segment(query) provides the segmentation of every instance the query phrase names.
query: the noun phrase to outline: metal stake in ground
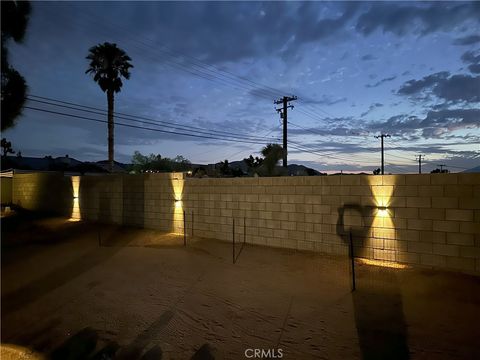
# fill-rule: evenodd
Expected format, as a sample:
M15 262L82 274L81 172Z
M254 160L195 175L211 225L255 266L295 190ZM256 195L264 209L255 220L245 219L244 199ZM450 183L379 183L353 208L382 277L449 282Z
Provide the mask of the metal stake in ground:
M184 229L183 227L184 239L184 245L186 248L187 242L186 225L186 221L185 210L183 210L183 221Z
M232 249L233 247L233 264L235 264L235 220L233 217L232 221L233 219L232 233L233 245Z
M245 245L246 241L246 228L245 217L243 218L244 230L244 238L243 245Z
M193 239L194 235L194 212L192 209L191 218L192 222L191 226L192 228L191 235Z
M355 291L356 289L355 276L355 270L354 253L353 242L353 238L351 230L350 230L349 234L350 246L350 253L352 272L352 291Z

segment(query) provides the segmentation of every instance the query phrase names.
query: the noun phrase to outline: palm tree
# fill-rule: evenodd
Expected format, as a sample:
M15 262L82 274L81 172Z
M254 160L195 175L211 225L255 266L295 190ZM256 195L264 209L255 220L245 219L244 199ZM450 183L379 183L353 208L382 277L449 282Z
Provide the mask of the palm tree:
M118 48L116 44L105 42L105 43L94 46L89 49L89 53L86 59L90 60L89 68L85 71L87 75L89 73L93 75L93 79L107 95L108 111L108 156L110 171L113 171L114 155L114 94L120 91L123 84L121 78L130 79L130 74L129 69L134 66L130 63L131 59L124 50Z
M284 151L282 146L278 144L268 144L263 148L261 152L264 157L263 163L267 171L267 176L273 176L275 173L275 168L279 161L283 156Z

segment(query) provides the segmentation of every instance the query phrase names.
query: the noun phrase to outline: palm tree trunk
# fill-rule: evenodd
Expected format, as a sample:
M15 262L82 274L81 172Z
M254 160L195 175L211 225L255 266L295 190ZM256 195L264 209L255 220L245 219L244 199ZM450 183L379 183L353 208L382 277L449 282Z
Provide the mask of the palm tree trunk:
M114 157L114 115L113 117L114 109L114 94L113 90L107 90L108 112L108 151L109 171L113 173Z

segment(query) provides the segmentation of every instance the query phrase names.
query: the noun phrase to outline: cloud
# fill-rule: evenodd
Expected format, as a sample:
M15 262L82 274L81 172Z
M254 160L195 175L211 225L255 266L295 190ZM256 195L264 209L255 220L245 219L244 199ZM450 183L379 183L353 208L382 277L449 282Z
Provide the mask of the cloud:
M468 69L471 71L469 72L476 73L480 73L480 64L472 64L468 66Z
M480 53L472 51L468 51L463 54L461 58L464 63L469 64L468 69L473 73L480 73Z
M370 105L369 109L365 112L361 114L361 117L363 117L377 108L383 107L384 105L380 103L376 103L371 105Z
M389 77L382 79L379 81L373 84L367 84L366 87L371 88L380 86L381 84L395 80L398 77L396 76L391 76L393 77Z
M480 76L474 77L467 75L454 75L449 78L442 81L439 81L433 90L434 94L438 97L448 101L453 101L480 102Z
M451 30L456 26L470 20L478 23L480 19L480 4L475 2L456 4L438 2L428 6L418 5L400 5L392 3L376 3L372 4L369 10L360 16L356 25L356 30L365 35L368 35L379 29L384 32L389 32L399 36L412 32L424 35L437 31L446 31Z
M445 109L436 111L429 111L425 117L421 118L417 116L401 115L392 116L387 120L383 122L375 122L368 125L366 128L372 131L381 131L396 135L412 135L419 134L425 138L440 138L450 132L461 129L473 128L477 129L480 128L480 123L478 120L480 117L480 109Z
M480 35L472 34L474 35L471 35L455 39L453 42L454 45L462 45L460 46L467 45L472 45L480 42Z
M479 63L480 61L480 54L476 54L476 52L472 51L467 51L462 55L461 59L464 63L471 64Z
M429 95L433 95L440 99L455 102L480 102L480 76L474 77L462 74L450 76L450 73L445 71L426 76L419 80L409 80L401 86L397 93L401 95L413 96L419 98L427 99Z
M334 97L327 95L323 95L318 99L313 98L306 96L300 96L299 99L300 100L305 104L326 105L328 106L336 104L347 101L347 97Z
M371 54L367 54L361 57L362 62L363 61L368 61L375 60L378 58Z
M439 81L446 79L451 74L445 71L429 75L425 77L420 80L416 80L412 79L403 84L401 88L398 91L399 94L404 95L413 95L433 86Z

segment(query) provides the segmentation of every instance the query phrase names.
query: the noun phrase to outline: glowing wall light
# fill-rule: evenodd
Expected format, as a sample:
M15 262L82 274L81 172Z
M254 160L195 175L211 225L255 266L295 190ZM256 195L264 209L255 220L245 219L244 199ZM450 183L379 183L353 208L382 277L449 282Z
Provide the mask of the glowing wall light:
M72 201L73 203L72 208L72 212L69 221L80 221L81 219L81 215L79 203L79 192L81 177L79 176L72 176L71 178L72 190Z
M377 209L377 215L382 218L390 217L390 214L388 208L385 206L378 206Z

